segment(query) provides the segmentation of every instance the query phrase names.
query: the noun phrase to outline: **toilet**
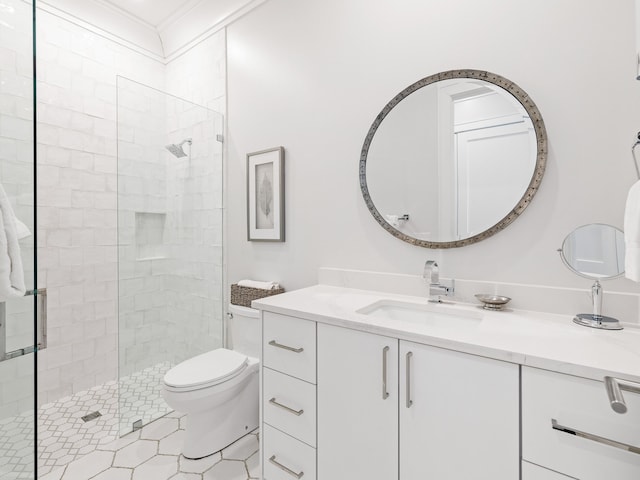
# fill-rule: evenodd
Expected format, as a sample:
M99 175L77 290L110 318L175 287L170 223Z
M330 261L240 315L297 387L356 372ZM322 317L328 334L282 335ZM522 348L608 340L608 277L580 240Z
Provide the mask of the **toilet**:
M191 358L173 367L165 374L162 387L163 397L170 407L180 412L186 413L187 423L182 453L186 458L193 459L203 458L221 450L249 432L257 428L259 419L259 359L260 353L259 312L254 309L229 304L229 317L228 328L231 335L233 350L221 348Z

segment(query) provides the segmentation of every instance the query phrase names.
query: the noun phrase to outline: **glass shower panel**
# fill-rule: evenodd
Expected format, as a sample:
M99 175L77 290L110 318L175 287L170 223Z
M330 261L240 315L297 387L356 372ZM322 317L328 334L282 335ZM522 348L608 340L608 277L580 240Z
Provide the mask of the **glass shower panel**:
M223 314L222 285L222 138L223 118L219 113L119 76L117 86L118 144L119 367L120 433L124 434L169 412L161 393L162 379L167 370L181 361L222 345Z
M34 219L34 123L33 30L34 26L33 3L21 0L1 0L0 5L0 236L0 318L0 477L4 480L33 480L36 474L35 455L35 369L36 357L34 284L35 280Z

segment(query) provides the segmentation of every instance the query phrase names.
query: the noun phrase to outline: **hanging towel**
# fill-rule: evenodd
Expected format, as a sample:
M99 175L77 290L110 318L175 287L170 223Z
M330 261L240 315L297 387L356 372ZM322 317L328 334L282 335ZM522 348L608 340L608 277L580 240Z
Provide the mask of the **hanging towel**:
M271 290L279 288L279 284L276 282L270 281L272 282L266 282L250 280L240 280L238 283L239 286L243 286L247 287L267 290Z
M638 181L630 189L627 199L624 217L625 255L625 276L633 281L640 282L640 181Z
M21 221L16 217L15 216L16 223L16 227L17 235L18 239L23 239L28 237L32 235L32 234L29 228Z
M3 302L15 297L20 297L24 296L26 289L24 281L24 275L20 249L16 224L16 218L3 186L0 183L0 301Z

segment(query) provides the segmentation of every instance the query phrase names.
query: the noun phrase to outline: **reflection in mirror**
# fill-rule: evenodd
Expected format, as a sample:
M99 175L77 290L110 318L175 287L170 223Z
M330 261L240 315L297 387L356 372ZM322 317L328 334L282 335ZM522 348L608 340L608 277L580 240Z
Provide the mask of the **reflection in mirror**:
M602 307L603 291L600 281L621 276L624 272L624 265L625 245L623 232L615 227L604 224L589 224L577 228L566 237L559 252L564 264L575 273L583 277L595 280L592 290L593 313L585 313L577 314L573 320L577 324L588 327L612 330L621 330L622 327L617 319L602 315Z
M566 237L562 245L561 256L566 265L575 273L581 276L592 279L607 279L617 277L624 273L624 261L625 245L623 232L615 227L603 224L589 224L577 228Z
M394 236L417 245L434 248L457 247L478 241L495 233L513 221L529 203L541 181L546 159L546 136L541 116L530 98L513 83L497 75L473 70L442 72L424 79L407 88L385 107L372 126L363 146L360 168L360 179L365 201L377 221Z

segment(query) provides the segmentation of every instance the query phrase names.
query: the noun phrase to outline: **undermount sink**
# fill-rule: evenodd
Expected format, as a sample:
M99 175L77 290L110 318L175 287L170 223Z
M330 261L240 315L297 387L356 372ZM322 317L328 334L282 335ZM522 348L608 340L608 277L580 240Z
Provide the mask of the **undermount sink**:
M458 308L454 306L446 304L421 304L387 299L383 299L373 303L356 311L357 313L377 318L448 328L455 327L469 327L478 325L482 318L482 313Z

